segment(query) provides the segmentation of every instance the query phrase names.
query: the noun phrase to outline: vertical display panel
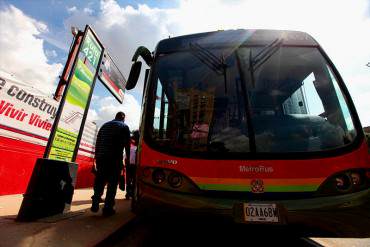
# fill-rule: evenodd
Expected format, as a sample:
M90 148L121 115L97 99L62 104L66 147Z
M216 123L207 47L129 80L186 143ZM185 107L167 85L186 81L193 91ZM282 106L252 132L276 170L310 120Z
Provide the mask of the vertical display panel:
M79 140L78 140L81 127L84 121L91 96L93 87L101 57L104 49L89 27L87 26L85 30L85 34L75 62L73 72L69 80L68 87L65 92L63 98L60 111L59 118L54 127L54 131L51 135L46 153L46 158L63 161L72 162L74 157L75 150Z

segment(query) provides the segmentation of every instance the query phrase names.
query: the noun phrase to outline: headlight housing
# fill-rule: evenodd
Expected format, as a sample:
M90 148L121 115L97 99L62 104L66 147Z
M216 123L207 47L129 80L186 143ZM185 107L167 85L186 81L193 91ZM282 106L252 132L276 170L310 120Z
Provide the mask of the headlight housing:
M200 193L200 190L196 184L189 178L183 174L175 170L171 169L162 168L154 167L140 167L138 171L138 179L142 182L149 185L168 190L172 190L178 192L191 193L196 194Z
M335 174L326 179L324 183L319 187L318 191L318 195L322 196L331 195L338 195L356 192L366 189L370 188L370 169L351 169L349 170L343 171Z

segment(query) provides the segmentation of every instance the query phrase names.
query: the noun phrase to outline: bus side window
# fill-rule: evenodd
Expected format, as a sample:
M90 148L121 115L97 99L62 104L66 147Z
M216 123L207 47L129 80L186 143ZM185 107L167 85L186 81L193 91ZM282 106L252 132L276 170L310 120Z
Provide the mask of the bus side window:
M153 122L153 131L155 138L162 139L166 139L167 137L167 131L168 107L168 100L167 96L166 96L160 80L158 79L157 83L157 87L155 99L154 119Z

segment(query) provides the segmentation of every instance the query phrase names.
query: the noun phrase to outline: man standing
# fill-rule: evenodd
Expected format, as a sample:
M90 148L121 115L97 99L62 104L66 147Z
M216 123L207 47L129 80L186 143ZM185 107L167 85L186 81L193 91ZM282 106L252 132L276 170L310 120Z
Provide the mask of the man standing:
M94 184L94 194L92 197L92 203L91 212L98 212L99 208L99 203L104 190L105 184L108 184L103 211L103 215L108 216L115 214L113 207L115 203L115 199L119 177L123 168L123 149L125 149L126 157L126 164L130 159L130 131L128 126L124 123L125 115L123 112L118 112L114 120L108 122L103 125L98 132L95 149L96 169L97 169Z

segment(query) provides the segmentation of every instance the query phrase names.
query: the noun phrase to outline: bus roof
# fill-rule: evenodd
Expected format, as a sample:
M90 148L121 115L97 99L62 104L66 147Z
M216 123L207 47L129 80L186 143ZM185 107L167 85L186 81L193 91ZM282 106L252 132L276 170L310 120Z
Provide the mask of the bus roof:
M230 30L209 32L187 35L161 40L158 44L156 50L157 53L164 53L188 49L189 47L189 43L196 43L202 46L210 47L227 46L238 46L242 45L255 46L264 46L270 44L277 39L281 39L284 45L314 46L320 45L307 33L299 31L277 30L253 29L238 29L236 30Z

